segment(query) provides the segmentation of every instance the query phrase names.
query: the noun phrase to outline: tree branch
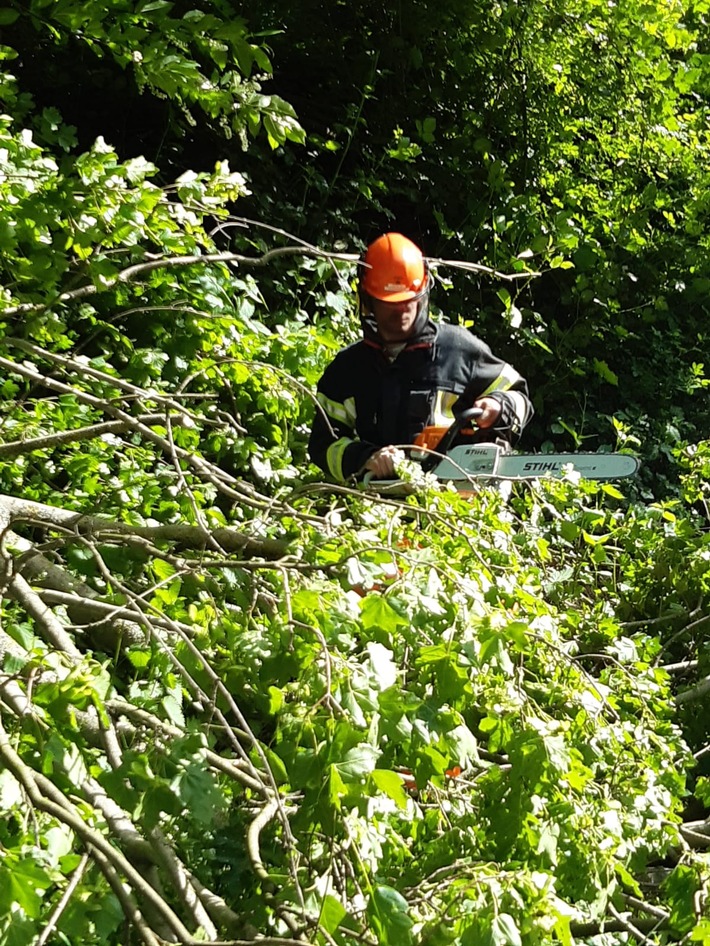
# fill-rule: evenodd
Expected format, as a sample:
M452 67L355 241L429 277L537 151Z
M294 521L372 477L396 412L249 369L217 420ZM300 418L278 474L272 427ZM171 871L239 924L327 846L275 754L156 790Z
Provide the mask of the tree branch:
M53 647L75 658L81 658L81 653L52 610L48 608L41 598L29 585L21 574L15 574L12 579L8 588L9 597L21 604L24 609L37 626L44 629L44 637Z
M119 420L113 420L42 436L21 440L11 441L0 445L0 459L10 459L17 456L74 442L79 442L98 438L108 434L114 434L125 432L130 429L128 424ZM158 425L166 421L165 413L140 415L135 419L142 423ZM172 421L179 423L182 416L178 415Z
M137 725L142 725L171 739L179 738L184 735L183 731L160 719L147 711L121 699L114 698L106 701L105 709L112 714L124 716ZM205 759L213 766L244 786L256 792L263 794L265 786L258 776L258 772L251 761L236 761L227 759L204 747L203 751Z
M616 919L610 920L604 918L598 921L582 922L571 922L570 931L575 938L584 939L608 933L628 933L631 924L642 935L647 933L668 930L670 925L656 918L636 917L627 920L620 920Z
M507 274L482 264L464 261L448 260L433 258L427 258L428 263L433 267L450 267L460 269L466 271L488 275L511 282L526 279L536 278L542 275L539 271L526 271L518 273Z
M64 795L50 780L29 768L11 746L4 727L0 718L0 756L8 769L23 787L33 805L69 827L86 844L94 848L122 873L131 885L156 912L179 939L189 941L193 938L173 911L135 869L122 852L108 842L101 833L90 826L82 819Z
M89 855L85 852L81 858L79 863L73 873L69 883L66 888L36 942L36 946L44 946L56 927L57 922L66 908L82 878L89 862Z
M52 305L70 302L89 297L111 289L118 285L130 283L142 276L166 268L182 268L192 266L203 266L221 263L260 267L266 266L271 260L280 257L297 255L338 260L346 262L356 262L359 258L359 254L349 254L331 253L313 248L309 249L298 246L273 248L259 257L251 257L231 252L213 253L166 257L159 257L129 266L119 272L114 277L104 279L103 285L89 284L61 293L49 303L40 304L26 303L4 309L4 316L11 316L44 311Z
M710 675L700 681L696 686L688 690L683 691L677 694L676 699L676 703L680 705L698 700L704 697L710 690Z
M164 941L160 940L146 922L138 906L132 893L127 888L109 858L102 852L94 848L88 847L93 859L99 867L120 904L127 921L136 929L145 946L164 946Z
M153 846L153 856L156 862L166 871L181 902L191 916L196 926L204 931L207 938L214 940L217 936L217 931L202 901L192 885L190 878L181 862L167 842L165 836L157 825L149 831L149 839Z
M34 523L47 527L59 527L79 535L108 536L137 536L155 542L172 542L194 550L201 550L207 547L210 537L226 552L240 551L247 554L260 555L272 559L285 557L289 549L288 543L273 539L258 539L228 527L216 528L207 534L200 527L184 525L139 526L75 512L61 508L0 494L0 506L9 518L10 523L21 521Z
M628 932L639 942L647 946L652 943L649 939L639 927L637 920L624 917L617 911L613 904L609 903L609 911L619 923L623 925ZM663 924L664 920L656 919L655 926L648 932L653 932Z
M140 434L145 440L154 444L167 456L177 455L189 466L224 493L237 501L249 503L257 508L273 508L273 501L260 495L252 486L239 480L207 461L201 456L180 448L173 449L168 440L105 398L100 398L78 388L59 381L38 371L36 367L26 362L18 363L0 356L0 367L5 368L9 373L17 374L43 386L61 393L73 395L78 401L127 424L129 428ZM148 400L152 397L149 392L142 391L142 397Z

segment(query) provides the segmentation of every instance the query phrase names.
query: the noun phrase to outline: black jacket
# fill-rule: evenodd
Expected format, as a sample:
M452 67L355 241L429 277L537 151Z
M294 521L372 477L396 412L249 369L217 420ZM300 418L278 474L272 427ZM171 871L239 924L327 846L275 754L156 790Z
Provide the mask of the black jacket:
M501 401L502 411L494 428L476 431L476 441L504 440L513 444L532 414L525 380L508 364L495 357L486 344L461 327L429 322L426 331L391 360L383 346L367 337L340 352L325 371L318 385L316 413L309 443L309 456L322 470L341 482L360 473L369 456L382 446L411 444L424 427L431 424L448 425L456 412L463 410L485 394Z

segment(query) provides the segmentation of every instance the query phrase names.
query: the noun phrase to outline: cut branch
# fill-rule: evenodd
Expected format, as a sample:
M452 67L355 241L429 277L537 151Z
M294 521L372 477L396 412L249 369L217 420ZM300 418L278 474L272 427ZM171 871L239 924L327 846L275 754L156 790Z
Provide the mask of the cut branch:
M58 527L80 535L107 536L137 536L155 542L171 542L195 550L203 550L208 546L210 538L226 552L237 551L253 555L261 555L269 559L282 558L288 553L289 545L282 541L271 539L261 539L246 535L228 527L217 528L208 533L196 526L181 525L137 526L72 511L6 495L0 493L0 507L7 515L10 523L30 522L48 527Z
M12 373L17 374L58 393L71 394L80 402L127 424L129 428L142 436L145 440L154 444L168 457L177 456L224 493L238 501L247 502L258 508L270 508L274 505L268 498L260 495L252 486L237 479L206 460L201 456L181 448L174 448L168 440L124 410L104 398L97 397L77 387L61 382L54 378L41 373L35 366L26 362L18 363L0 356L0 367ZM144 398L148 399L152 396L147 392L141 392Z
M71 443L94 439L110 434L114 435L128 431L130 427L125 421L113 420L42 436L13 441L0 445L0 458L7 459L40 450L49 449ZM166 414L155 414L141 415L135 419L141 423L157 425L166 422ZM179 424L181 420L181 414L169 419L172 423Z

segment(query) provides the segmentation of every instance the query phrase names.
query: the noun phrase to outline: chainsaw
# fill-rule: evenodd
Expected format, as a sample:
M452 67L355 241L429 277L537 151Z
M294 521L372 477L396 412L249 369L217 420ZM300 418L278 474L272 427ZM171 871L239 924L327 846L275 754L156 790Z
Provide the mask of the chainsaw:
M481 408L471 408L460 413L449 427L425 427L410 448L410 457L419 462L424 472L430 472L440 480L452 483L457 489L466 490L477 479L501 480L527 480L547 476L561 476L570 470L587 479L604 480L615 480L634 476L639 468L638 458L627 454L609 453L572 453L522 454L508 452L508 447L493 443L474 443L454 445L455 440L461 435L473 435L473 429L467 429L467 425L482 413ZM386 492L405 485L399 480L374 480L369 473L364 480L364 485Z

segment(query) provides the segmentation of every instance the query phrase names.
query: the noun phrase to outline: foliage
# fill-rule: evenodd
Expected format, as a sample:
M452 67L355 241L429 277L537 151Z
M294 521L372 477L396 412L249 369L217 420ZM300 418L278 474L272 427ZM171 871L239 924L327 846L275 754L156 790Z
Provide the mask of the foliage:
M454 1L411 18L374 5L293 3L278 25L268 4L254 4L249 23L229 4L35 2L3 8L3 63L20 67L0 80L0 212L3 411L0 450L2 625L0 629L0 938L9 945L268 942L528 946L586 941L708 942L708 727L700 708L708 693L708 441L693 438L696 411L676 396L702 394L703 134L694 89L704 90L703 3L622 9L594 4L469 6ZM355 247L373 223L414 205L419 226L446 259L477 255L514 279L501 288L484 268L461 280L455 267L439 259L436 276L454 308L478 305L493 338L521 345L536 381L551 373L570 404L584 387L592 410L634 376L634 394L605 407L610 436L660 462L638 491L566 479L516 486L508 502L492 487L466 499L425 479L401 502L322 483L306 465L304 448L316 379L335 348L351 335ZM225 144L208 171L166 167L86 133L27 92L32 41L55 63L91 57L132 84L131 98L162 96L180 112L180 124L238 137L238 162ZM308 152L290 149L304 137L291 106L261 90L273 63L300 64L314 43L325 80L337 76L318 126L307 106ZM588 443L585 411L564 407L549 437ZM674 284L673 267L688 247L695 238L689 291ZM658 341L658 356L635 321L630 283L644 287L643 326ZM669 315L678 299L690 305L684 322ZM339 48L322 42L328 29L343 36Z
M3 845L14 897L6 906L7 923L21 917L28 941L41 930L69 882L79 891L56 924L65 941L113 942L121 916L105 861L79 854L98 850L101 835L112 837L130 865L108 856L141 901L143 940L166 923L180 941L199 927L213 939L256 931L384 942L570 942L582 931L644 899L665 917L659 928L681 933L693 928L707 864L680 823L690 757L679 728L661 642L649 633L658 619L687 623L708 580L707 539L689 517L661 508L629 507L615 487L552 481L523 489L507 507L494 489L467 500L445 490L386 504L342 489L325 497L315 484L268 497L222 477L192 439L189 461L175 432L171 459L163 422L142 431L137 418L103 455L103 483L71 459L101 452L106 440L91 441L89 454L67 434L49 454L76 478L70 494L109 509L116 489L127 493L110 522L4 497L11 571L5 615L3 797L10 819ZM139 865L148 856L163 878L158 908L147 898ZM210 412L192 405L179 413L209 445ZM212 892L192 900L172 887L178 871ZM685 562L677 586L663 582L647 563L671 568ZM97 382L82 377L79 362L71 385L78 403ZM29 875L23 866L37 849L37 822L45 853ZM180 481L154 498L155 488L173 469ZM157 392L144 391L145 411L165 404ZM219 511L213 493L239 500ZM105 403L122 404L124 390Z
M229 138L234 131L245 148L250 135L255 136L262 127L272 149L286 141L302 141L304 136L291 106L279 97L262 93L261 81L273 68L263 44L253 42L244 19L234 16L228 5L208 4L208 12L197 5L184 11L169 0L144 0L134 3L112 0L99 6L70 0L33 0L28 4L3 10L2 21L6 29L5 42L22 47L34 43L51 52L51 46L68 47L80 57L86 48L97 59L110 58L121 70L130 70L139 93L148 92L177 104L190 124L194 125L196 109L214 123ZM60 118L55 108L51 114L44 112L40 121L47 132L55 131ZM15 49L6 48L11 59ZM65 130L62 145L68 144Z
M707 6L706 2L601 4L593 0L564 3L415 3L393 6L330 4L325 28L341 37L338 46L324 44L321 5L307 0L287 6L261 0L250 15L253 23L283 30L273 38L277 87L295 96L313 159L278 157L307 189L291 224L305 232L348 232L343 206L364 240L383 228L403 228L435 259L479 261L504 272L538 271L539 276L510 285L454 267L438 267L441 284L434 300L452 319L463 318L522 369L531 382L540 419L529 432L536 443L568 448L582 439L593 448L615 446L614 415L632 432L666 490L678 476L670 456L658 452L674 431L679 441L693 441L705 436L705 334L708 280L707 261ZM271 166L250 166L257 205ZM326 76L328 99L314 93ZM340 69L342 50L347 50L348 70Z

